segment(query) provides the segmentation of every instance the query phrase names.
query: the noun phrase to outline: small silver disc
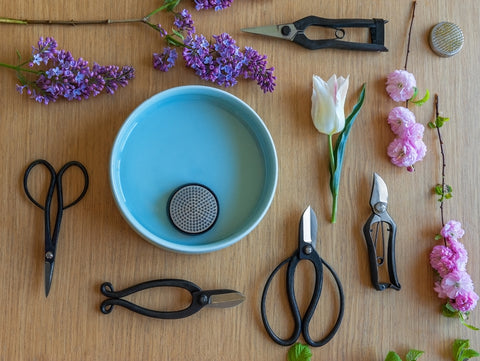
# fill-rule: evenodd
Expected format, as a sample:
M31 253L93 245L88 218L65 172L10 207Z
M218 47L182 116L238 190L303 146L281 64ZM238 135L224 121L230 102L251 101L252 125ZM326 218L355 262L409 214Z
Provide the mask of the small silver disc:
M459 26L453 23L449 22L441 22L433 27L430 33L429 39L432 50L438 55L442 57L450 57L456 54L460 51L463 46L464 42L464 36L462 31Z
M219 210L218 202L214 193L208 188L199 184L188 184L176 189L173 193L168 202L168 215L173 225L179 230L188 234L199 234L208 231L215 223L217 219Z

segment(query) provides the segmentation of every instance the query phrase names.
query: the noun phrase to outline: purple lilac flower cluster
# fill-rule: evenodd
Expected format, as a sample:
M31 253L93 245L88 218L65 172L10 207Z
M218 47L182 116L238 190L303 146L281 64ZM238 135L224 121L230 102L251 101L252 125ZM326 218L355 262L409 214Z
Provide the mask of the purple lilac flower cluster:
M233 2L233 0L194 0L196 10L209 9L214 8L215 10L216 11L224 9L230 7Z
M44 65L46 69L40 69L36 72L32 72L37 76L35 80L30 81L19 75L21 85L17 85L17 90L21 93L25 92L38 102L46 104L53 102L62 97L68 100L82 100L99 94L103 91L112 95L120 86L125 87L134 76L134 69L129 66L118 67L114 65L102 66L95 63L91 69L87 61L81 58L75 59L70 52L57 49L57 42L51 36L45 39L41 38L38 42L38 47L33 47L31 60L28 65L32 68Z
M195 28L190 14L187 10L183 10L179 13L175 13L174 30L177 34L185 34L181 43L176 36L170 35L159 25L157 27L161 35L167 38L167 42L174 45L183 47L182 55L185 61L186 66L192 68L200 78L227 87L237 84L237 78L241 76L245 79L255 80L264 92L273 92L276 78L273 74L274 67L267 68L267 56L259 54L256 50L246 47L244 52L236 45L236 41L227 33L214 36L212 43L203 35L195 33ZM174 66L178 56L176 49L169 46L160 53L153 53L153 65L155 69L166 72Z
M392 109L388 116L387 121L396 137L389 145L387 149L387 153L393 164L399 167L404 167L410 172L414 170L414 164L424 158L427 148L423 140L424 126L416 122L415 114L405 107L400 106ZM390 97L396 102L407 101L411 99L416 92L416 80L412 74L403 70L396 70L387 76L386 90Z
M430 255L430 263L433 269L437 271L439 278L435 283L434 289L437 293L439 298L443 299L447 299L452 308L463 313L472 311L476 307L479 296L475 293L473 283L471 277L466 271L466 266L468 259L467 251L463 245L459 240L464 235L464 231L461 227L460 222L451 219L442 229L440 233L445 240L445 245L438 245L433 248Z

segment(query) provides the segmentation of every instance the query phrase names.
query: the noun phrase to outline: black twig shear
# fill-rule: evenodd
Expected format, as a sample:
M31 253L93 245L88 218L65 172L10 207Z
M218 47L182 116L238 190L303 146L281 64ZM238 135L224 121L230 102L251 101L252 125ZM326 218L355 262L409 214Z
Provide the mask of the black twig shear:
M371 280L374 287L380 291L390 288L400 290L401 286L398 280L396 269L395 254L396 224L387 212L388 200L388 192L386 184L378 174L374 173L374 176L370 201L370 205L372 209L372 213L364 225L363 232L367 246L369 257ZM390 283L379 281L379 268L386 264L387 264ZM388 240L387 249L385 250L385 240L387 237L386 233L388 233ZM387 256L385 257L386 250Z
M348 50L372 51L385 52L389 50L384 46L385 31L384 26L388 21L381 19L330 19L314 16L308 16L292 23L247 28L241 29L242 31L257 34L289 40L294 42L308 49L313 50L327 48L332 48ZM346 33L345 28L368 28L370 35L370 43L355 42L342 40ZM305 34L306 29L311 26L316 26L334 29L334 37L329 39L310 39Z

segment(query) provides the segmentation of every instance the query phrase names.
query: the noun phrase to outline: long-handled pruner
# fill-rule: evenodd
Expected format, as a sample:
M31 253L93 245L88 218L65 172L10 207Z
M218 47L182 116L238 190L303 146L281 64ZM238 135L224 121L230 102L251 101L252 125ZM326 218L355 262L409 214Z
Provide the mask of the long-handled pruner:
M374 173L374 176L370 201L372 212L363 228L363 232L368 250L372 285L380 291L390 288L400 290L401 286L398 280L396 271L395 256L396 224L387 212L388 198L388 192L386 184L378 174ZM385 266L385 260L387 264L390 283L382 282L379 281L379 267ZM385 233L388 233L387 257L385 259L385 240L387 236Z
M387 21L382 19L331 19L323 18L311 15L291 23L264 26L240 29L241 31L278 38L291 41L311 50L327 48L332 48L348 50L374 51L385 52L389 50L384 46L384 26ZM345 28L368 28L370 37L370 43L355 42L342 40L346 33ZM306 29L311 26L330 28L334 30L334 37L327 39L310 39L305 34Z

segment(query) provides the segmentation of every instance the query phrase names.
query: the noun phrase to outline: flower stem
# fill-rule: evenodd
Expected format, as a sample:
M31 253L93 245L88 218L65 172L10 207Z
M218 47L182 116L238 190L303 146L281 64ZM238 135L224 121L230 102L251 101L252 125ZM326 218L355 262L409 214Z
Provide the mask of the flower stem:
M16 70L18 72L27 72L36 74L40 74L42 72L39 72L39 71L27 68L23 68L23 67L17 65L17 66L0 62L0 67L2 67Z
M328 139L330 166L330 172L331 176L330 187L333 199L332 202L332 208L331 223L335 223L336 221L337 202L338 196L338 189L335 189L333 182L333 177L335 173L336 167L335 157L333 149L333 136L334 135L330 134L328 135Z
M68 25L72 26L83 25L95 25L104 24L129 23L144 22L144 18L134 19L113 19L91 20L53 20L31 19L18 19L12 18L0 17L0 23L9 24L37 25Z

